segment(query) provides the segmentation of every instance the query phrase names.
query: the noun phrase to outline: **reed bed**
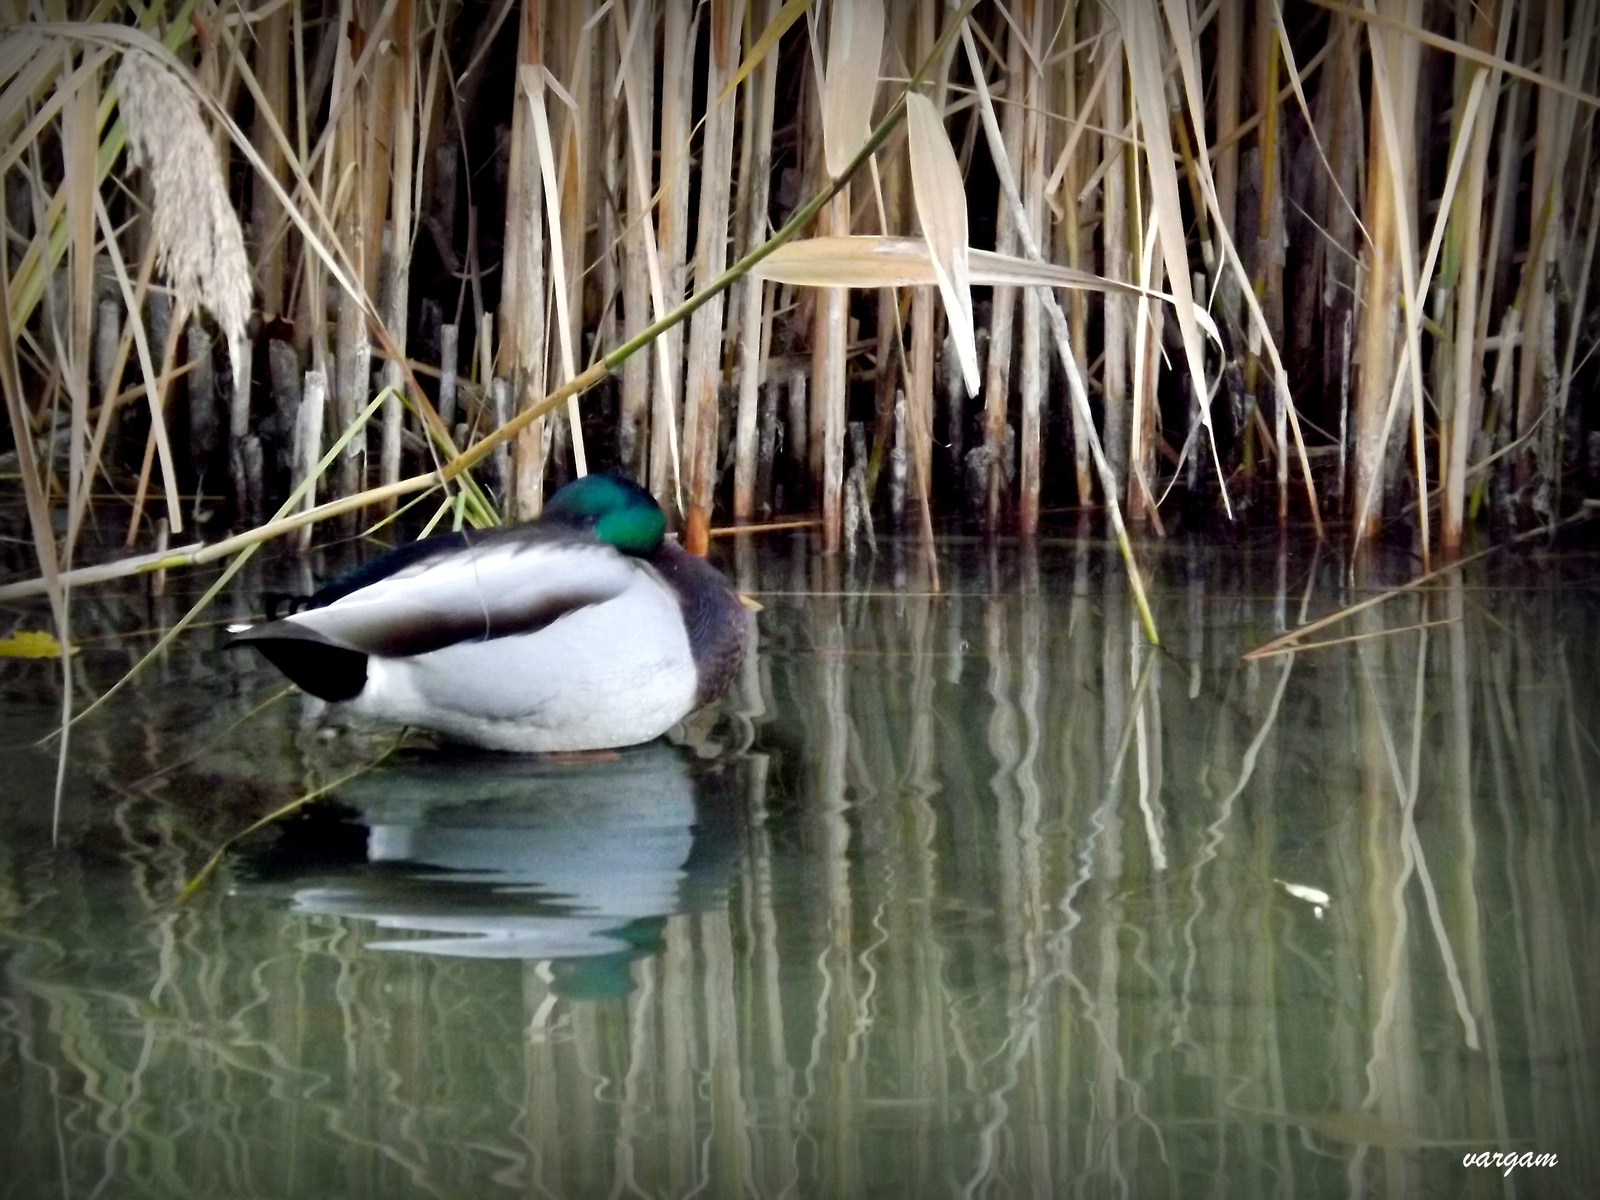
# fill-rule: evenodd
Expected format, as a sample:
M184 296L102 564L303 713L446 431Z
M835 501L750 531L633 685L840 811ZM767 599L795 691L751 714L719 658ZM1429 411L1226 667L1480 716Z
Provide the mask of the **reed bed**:
M42 14L13 0L0 9L0 145L6 197L0 381L7 399L8 483L27 495L40 575L60 606L90 499L109 487L131 551L180 535L248 531L298 485L308 520L377 521L418 492L417 525L533 517L550 488L593 467L619 468L648 482L698 551L714 523L818 512L825 554L887 519L931 539L935 520L965 514L991 533L1036 530L1042 512L1100 509L1152 531L1249 518L1340 523L1357 542L1388 530L1422 554L1457 554L1475 518L1494 536L1562 519L1600 475L1597 140L1600 28L1593 5L1449 4L1434 0L1213 5L985 0L958 13L926 0L517 3L478 9L432 0L132 8L61 4ZM830 186L830 203L725 296L711 282ZM320 476L315 464L385 387L381 416ZM862 162L867 137L920 69L900 126Z

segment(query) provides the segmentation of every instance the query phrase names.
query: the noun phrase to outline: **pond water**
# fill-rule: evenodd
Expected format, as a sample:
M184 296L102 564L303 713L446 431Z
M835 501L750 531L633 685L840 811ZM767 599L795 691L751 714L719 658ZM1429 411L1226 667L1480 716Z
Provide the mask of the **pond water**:
M1600 556L1504 551L1311 635L1318 648L1245 662L1242 653L1417 572L1396 553L1357 586L1333 552L1265 535L1221 549L1175 539L1142 549L1162 649L1145 644L1116 554L1088 537L1047 537L1030 546L945 540L935 595L911 547L885 540L874 558L822 561L799 532L717 543L718 559L759 602L758 647L729 695L677 738L599 761L547 761L418 748L317 722L255 656L222 655L215 626L195 627L72 733L59 842L50 841L55 750L36 746L61 711L59 664L0 658L0 1197L544 1197L1589 1196L1600 1194L1600 638ZM106 689L211 580L186 574L155 598L146 584L82 590L75 599L74 707ZM310 583L309 568L282 559L248 568L205 620L236 619ZM229 850L212 882L179 905L173 900L223 841L270 811L329 783L326 799ZM11 605L0 622L41 627L41 609ZM1517 1170L1477 1165L1481 1153L1518 1154Z

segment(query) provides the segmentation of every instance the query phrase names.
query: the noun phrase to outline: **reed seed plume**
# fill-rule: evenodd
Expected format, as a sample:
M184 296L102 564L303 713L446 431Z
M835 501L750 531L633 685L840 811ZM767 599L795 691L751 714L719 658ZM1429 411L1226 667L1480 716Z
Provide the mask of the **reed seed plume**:
M217 320L228 340L236 387L244 382L245 331L251 305L251 281L240 222L230 202L216 152L192 90L170 70L145 53L129 49L115 75L119 104L127 132L129 161L145 171L152 191L151 225L159 267L185 307L203 306Z

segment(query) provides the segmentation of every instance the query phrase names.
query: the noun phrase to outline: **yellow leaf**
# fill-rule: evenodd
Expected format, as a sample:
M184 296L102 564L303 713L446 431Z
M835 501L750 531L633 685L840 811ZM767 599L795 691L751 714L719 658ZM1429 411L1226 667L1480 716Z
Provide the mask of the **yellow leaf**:
M0 657L23 658L58 658L61 653L61 644L49 631L31 631L19 630L0 640ZM73 647L69 653L77 653L77 648Z
M759 37L733 77L718 96L717 103L721 103L778 44L782 36L809 7L810 0L788 0L777 15Z

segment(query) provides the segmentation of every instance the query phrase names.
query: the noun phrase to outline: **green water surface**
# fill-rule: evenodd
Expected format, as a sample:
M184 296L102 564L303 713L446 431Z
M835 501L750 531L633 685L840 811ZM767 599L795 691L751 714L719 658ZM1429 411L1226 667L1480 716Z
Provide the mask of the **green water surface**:
M1145 548L1161 651L1145 643L1118 560L1101 541L1060 536L1029 545L943 542L936 593L911 546L884 541L876 558L826 562L789 533L718 544L719 560L764 607L751 616L757 647L729 695L675 739L598 761L552 761L405 747L363 772L392 739L315 719L256 656L223 654L215 625L194 629L72 735L59 841L50 841L55 748L34 744L60 717L59 663L0 659L0 1197L1043 1197L1595 1196L1600 1186L1600 557L1506 551L1311 635L1319 648L1245 662L1243 652L1419 571L1407 557L1378 561L1361 587L1334 553L1269 537L1221 549L1175 540ZM161 598L144 581L75 596L74 706L81 709L131 665L208 581L177 576ZM213 883L181 906L170 902L222 841L262 814L354 771L323 803L230 851ZM246 571L209 621L258 613L265 592L303 588L312 570L285 559ZM1556 1165L1501 1170L1462 1164L1478 1152L1557 1155ZM0 627L43 627L41 607L0 609Z

